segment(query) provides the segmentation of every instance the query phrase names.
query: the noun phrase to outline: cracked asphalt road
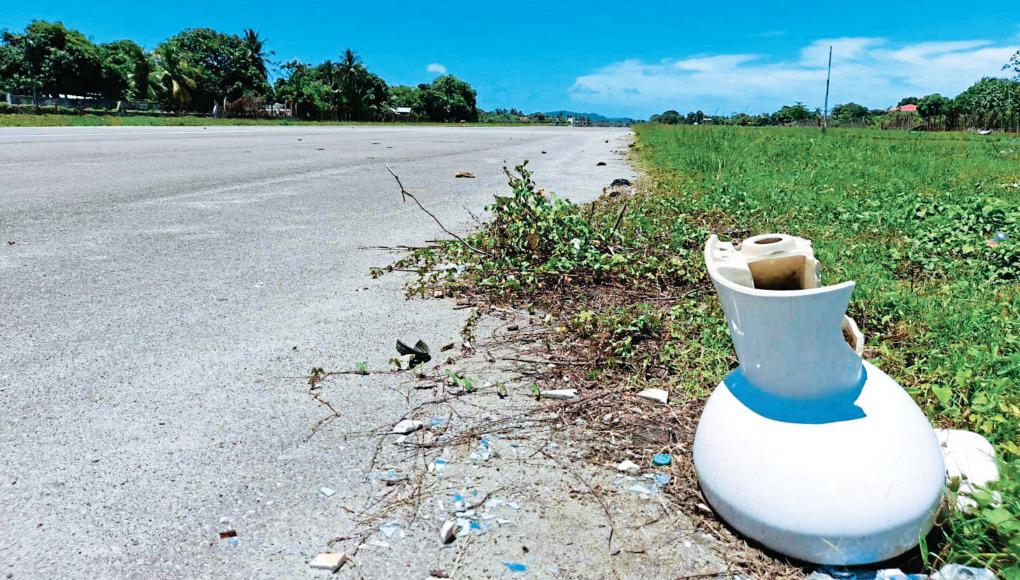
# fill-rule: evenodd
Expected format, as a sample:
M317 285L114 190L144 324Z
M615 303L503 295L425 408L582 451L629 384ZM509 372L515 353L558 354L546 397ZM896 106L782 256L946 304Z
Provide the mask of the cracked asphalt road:
M369 278L369 267L388 263L394 256L358 248L421 243L444 234L411 203L403 203L384 163L452 230L468 229L466 208L476 212L505 187L501 164L530 159L540 185L577 200L592 200L613 178L633 176L623 157L630 132L613 129L351 126L347 127L17 128L0 130L0 472L0 572L13 578L66 575L93 577L307 576L307 561L337 532L336 518L317 490L327 484L356 497L372 447L371 441L340 437L401 417L404 401L386 376L365 380L338 404L342 417L309 439L310 428L328 412L309 397L300 378L312 367L347 368L364 359L373 369L385 366L397 337L439 345L455 340L467 314L439 301L404 301L401 277ZM216 532L237 528L244 558L228 556ZM477 179L454 179L460 170L472 171Z

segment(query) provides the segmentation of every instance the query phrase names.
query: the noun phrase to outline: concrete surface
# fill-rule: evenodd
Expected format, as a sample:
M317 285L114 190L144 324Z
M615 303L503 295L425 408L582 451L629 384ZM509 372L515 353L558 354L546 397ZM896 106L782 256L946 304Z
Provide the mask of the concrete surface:
M395 422L408 410L406 379L391 374L341 381L331 398L342 416L309 438L311 427L330 412L311 398L301 376L313 367L350 368L359 360L384 368L397 337L440 345L455 340L467 314L439 301L404 301L401 277L369 278L369 267L388 264L393 258L358 246L418 244L443 233L410 202L404 204L383 164L389 162L412 191L451 228L467 229L465 207L477 211L505 187L501 163L530 159L540 185L579 200L592 199L612 178L632 176L621 154L630 134L615 129L363 127L140 128L7 129L0 131L0 491L0 572L10 577L307 577L307 562L343 531L343 501L373 496L365 475L377 444L372 438L355 436ZM237 546L218 540L217 531L237 529ZM330 499L317 492L325 484L342 492ZM454 179L459 170L472 171L478 179Z

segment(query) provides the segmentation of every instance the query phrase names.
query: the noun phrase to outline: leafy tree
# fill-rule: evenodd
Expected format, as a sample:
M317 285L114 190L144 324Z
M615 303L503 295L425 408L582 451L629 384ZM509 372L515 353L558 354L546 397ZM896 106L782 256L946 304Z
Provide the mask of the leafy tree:
M23 34L4 32L2 38L4 49L0 64L5 86L10 90L35 88L43 94L54 96L65 94L84 96L96 96L102 92L102 61L99 49L80 32L65 27L59 22L37 21L30 22Z
M151 70L149 57L145 53L141 46L130 40L122 40L99 45L100 55L102 59L102 78L101 91L105 97L112 99L146 99L149 95L149 77Z
M834 106L831 112L832 117L837 123L842 122L867 121L871 115L869 110L865 107L859 104L851 102L852 103L840 104Z
M210 111L214 104L226 100L233 100L245 95L265 95L271 92L264 71L264 60L261 69L258 62L253 59L250 49L240 37L222 33L206 28L197 28L183 31L169 38L154 51L160 61L169 66L162 66L164 74L175 67L193 82L189 105L192 110ZM188 83L177 83L181 87Z
M1013 54L1008 63L1003 66L1003 70L1012 71L1014 74L1013 80L1020 81L1020 50L1019 50Z
M668 110L659 115L653 115L651 122L672 125L681 124L683 121L683 117L675 110Z
M451 75L442 75L433 80L432 83L418 85L419 95L423 115L430 120L439 122L458 121L475 121L479 118L476 103L476 92L469 84Z
M960 113L973 115L997 112L1003 112L1020 107L1020 83L1006 79L985 77L965 90L955 98L956 107Z
M322 112L328 109L330 89L327 83L323 82L316 73L315 68L295 60L290 62L282 67L288 76L276 80L276 96L289 104L294 116L307 119L320 118Z
M817 113L810 111L802 102L797 102L793 105L787 105L780 108L777 112L772 115L777 123L787 123L817 118Z
M951 101L940 94L934 93L921 98L917 101L918 113L927 121L928 121L944 115L949 111L951 105Z
M916 105L920 99L910 96L912 97L907 97L900 99L896 106L901 107L905 105L912 104Z
M389 102L391 107L410 107L414 111L418 111L421 106L420 96L418 88L413 86L399 85L389 88Z

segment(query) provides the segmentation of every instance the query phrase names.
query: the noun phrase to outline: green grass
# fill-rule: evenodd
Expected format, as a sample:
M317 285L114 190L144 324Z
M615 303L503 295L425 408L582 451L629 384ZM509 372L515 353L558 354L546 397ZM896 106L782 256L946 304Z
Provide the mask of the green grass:
M323 126L346 125L395 125L399 124L449 126L529 126L518 124L494 123L440 123L360 122L328 121L305 121L289 119L257 119L217 118L190 116L168 117L133 115L115 115L17 114L0 114L0 127L38 127L61 126L246 126L253 125L276 126Z
M551 313L556 330L545 343L563 358L589 362L570 367L572 386L631 390L654 386L670 389L677 403L697 405L736 362L719 303L704 270L702 247L709 233L736 240L766 232L785 232L813 240L825 282L858 281L849 312L866 334L866 357L902 384L937 426L975 430L993 441L1002 462L1001 507L988 495L971 515L954 512L940 529L944 537L917 554L932 566L944 561L988 566L1008 576L1020 574L1020 428L1020 139L1004 137L896 132L775 128L677 127L646 125L637 128L636 158L651 179L651 188L635 196L602 197L595 205L579 206L540 191L522 167L510 179L511 194L502 194L490 208L493 220L466 238L420 249L391 268L416 268L421 278L412 290L428 296L438 284L447 295L460 293ZM690 472L687 485L670 488L682 502L698 497ZM680 438L693 436L688 422L667 426ZM1011 237L994 248L985 243L1000 231Z
M718 128L677 128L646 126L638 128L639 156L656 182L651 205L672 199L685 213L711 217L714 228L737 238L765 232L785 232L811 239L822 265L824 282L858 281L849 314L858 320L867 338L867 357L902 384L937 426L971 429L991 439L1003 462L1002 509L987 503L974 515L955 514L944 527L948 540L939 556L950 561L974 563L1019 575L1020 545L1020 460L1020 229L1020 139L966 135L837 130L824 135L814 130ZM1011 237L994 249L985 243L1001 230ZM686 335L717 334L707 327L687 330Z

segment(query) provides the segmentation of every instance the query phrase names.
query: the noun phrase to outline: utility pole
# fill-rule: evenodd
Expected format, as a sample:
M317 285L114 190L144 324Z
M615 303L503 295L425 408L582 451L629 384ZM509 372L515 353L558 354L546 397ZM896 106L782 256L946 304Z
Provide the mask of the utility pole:
M832 77L832 47L829 45L829 59L828 72L825 73L825 107L822 111L822 133L825 133L825 130L828 126L828 90L829 82Z

